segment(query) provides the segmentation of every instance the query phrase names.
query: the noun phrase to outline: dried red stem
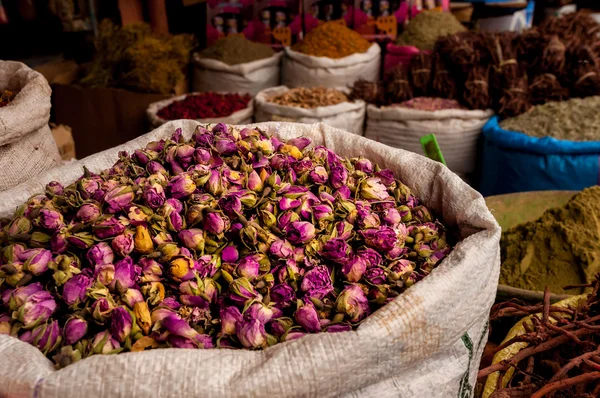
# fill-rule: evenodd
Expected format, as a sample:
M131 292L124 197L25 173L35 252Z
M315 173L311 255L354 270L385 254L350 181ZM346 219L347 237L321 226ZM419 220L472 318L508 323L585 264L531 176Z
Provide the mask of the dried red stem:
M600 379L600 372L590 372L567 379L562 380L547 384L539 390L532 395L531 398L541 398L552 392L563 389L567 387L573 386L579 384L588 383L592 381Z

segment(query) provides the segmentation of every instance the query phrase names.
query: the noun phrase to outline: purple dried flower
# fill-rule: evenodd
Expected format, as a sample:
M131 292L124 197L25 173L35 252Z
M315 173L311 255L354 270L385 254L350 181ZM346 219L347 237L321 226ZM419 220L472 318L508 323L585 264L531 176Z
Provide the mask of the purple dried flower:
M2 300L4 304L9 310L14 311L18 310L24 303L28 297L36 293L44 290L42 285L38 282L27 285L18 287L13 290L7 290L3 292L2 296Z
M36 326L33 330L29 330L23 333L19 338L21 340L35 346L41 350L45 355L55 350L59 345L62 340L60 327L57 320L53 322Z
M25 251L19 256L21 261L24 261L23 270L32 274L38 276L42 274L48 270L48 265L52 258L52 254L50 250L38 248L36 249L30 249Z
M129 335L131 331L133 324L133 320L132 316L128 310L123 307L118 307L112 310L111 317L111 325L110 329L111 333L119 342L123 343Z
M381 182L380 178L373 177L365 179L360 186L360 196L365 199L370 200L376 200L380 201L389 199L390 195L388 191L386 186Z
M264 187L264 183L262 179L260 177L256 170L253 170L248 176L247 184L247 188L253 191L258 192L262 191Z
M273 309L270 308L262 303L255 303L246 309L243 315L245 319L254 319L258 320L262 323L265 324L270 321L273 317L274 313Z
M168 188L171 194L174 199L180 199L185 198L191 195L196 189L196 185L190 176L186 174L175 175L168 183Z
M294 252L293 247L287 240L279 239L272 243L270 247L269 252L274 257L282 259L284 258L288 258L292 256Z
M232 336L236 334L237 327L242 321L242 315L240 311L237 307L232 306L221 309L220 313L221 323L221 334L226 335Z
M286 232L287 238L291 243L296 244L303 244L315 238L316 234L315 228L313 224L306 222L296 221L298 222L293 222L286 227Z
M179 233L178 237L180 240L188 249L193 250L200 252L204 251L205 243L204 232L200 229L187 229L189 230L184 230Z
M51 294L46 291L38 291L27 297L21 306L18 311L18 320L22 323L24 328L29 329L48 320L57 308L56 302Z
M238 261L239 257L239 253L236 247L234 246L227 246L222 250L221 255L222 261L226 263L233 263Z
M228 156L233 154L238 151L235 142L232 141L227 139L220 139L215 142L215 147L218 153L223 156Z
M112 248L116 254L122 257L125 257L131 253L134 249L134 242L133 235L129 233L127 233L120 235L116 236L111 243Z
M383 221L388 225L393 227L397 225L402 221L402 217L398 210L394 208L391 208L384 211Z
M372 174L374 170L373 164L368 159L362 158L360 158L356 160L355 164L355 168L356 170L361 171L368 174Z
M298 324L304 328L307 332L312 333L318 333L321 329L319 317L315 308L312 302L308 301L298 308L294 314L294 317Z
M62 214L57 211L44 208L40 210L39 216L37 222L40 227L46 229L50 231L56 231L64 227L64 223Z
M163 186L157 182L145 185L143 189L143 197L145 204L149 207L153 209L157 209L163 205L166 199Z
M387 278L385 271L382 268L378 267L371 267L366 270L364 277L366 281L374 285L380 285L385 283Z
M147 164L146 168L150 174L159 174L166 175L168 174L165 168L159 163L155 161L151 161Z
M121 349L119 342L107 331L102 331L95 335L95 336L91 343L91 349L94 354L111 354L119 352Z
M332 187L336 189L340 188L345 185L346 185L348 177L348 170L339 162L337 161L330 165L330 173L329 180Z
M303 137L297 137L299 138L294 138L287 141L288 144L296 147L300 150L301 150L305 149L309 144L310 146L311 141L309 138Z
M115 264L114 280L110 284L110 289L115 289L120 292L132 287L135 285L137 277L139 276L140 271L139 267L135 266L132 259L130 257L126 257L120 261Z
M63 300L70 306L85 302L86 299L87 289L91 287L93 282L92 278L89 277L83 274L75 275L66 282L63 287Z
M64 193L64 188L62 184L56 181L52 181L46 185L46 194L51 198L55 196L60 196Z
M326 332L330 333L334 333L350 331L352 330L352 326L349 324L335 324L327 327Z
M296 294L293 288L287 284L283 283L274 286L270 293L271 301L281 308L288 307L296 297Z
M113 264L102 264L95 267L94 277L97 282L105 286L109 286L114 280L115 268Z
M376 251L370 248L360 248L356 253L357 256L362 258L366 262L367 267L378 266L382 265L382 256Z
M83 319L77 317L73 317L68 319L64 327L64 340L66 345L72 345L76 343L84 337L88 330L88 323Z
M348 259L351 253L351 249L345 240L338 238L328 240L324 245L320 253L324 258L332 260L336 262L340 262L345 259Z
M242 345L247 348L264 348L267 344L267 337L264 324L259 321L258 319L244 319L241 323L237 336Z
M330 272L328 268L324 266L316 266L305 273L301 283L300 290L304 292L306 297L313 297L319 299L323 298L333 290L332 282Z
M342 269L342 272L345 276L347 281L352 282L358 282L362 277L367 269L367 265L363 258L358 256L355 256L345 263Z
M255 290L254 286L250 283L248 279L243 277L240 277L232 282L229 287L230 295L231 300L239 304L243 304L250 300L257 299L262 296Z
M114 253L113 251L107 242L100 242L94 246L89 249L86 256L91 265L110 264L114 261Z
M217 235L221 234L229 228L230 224L228 218L220 214L215 212L211 212L206 215L203 221L204 229L208 232Z
M392 250L395 246L397 242L397 236L396 232L392 229L388 227L381 227L378 229L369 229L361 232L362 235L367 245L375 249L384 251L388 251Z
M92 229L95 235L100 239L106 239L111 238L123 233L126 227L116 218L112 217L102 219L98 220L93 226Z
M338 312L346 314L352 323L358 322L368 315L370 310L368 300L360 286L354 284L347 287L341 292L336 301L336 307Z
M106 193L104 200L108 207L107 210L110 213L116 213L124 210L134 201L135 195L131 186L117 186Z
M86 203L81 206L76 215L79 220L84 223L91 223L95 221L100 217L102 213L101 209L99 205L95 203Z
M243 208L242 203L239 197L239 195L235 194L230 194L223 197L218 202L220 207L227 216L231 217L235 217L236 215L241 213Z
M236 269L236 273L241 277L244 277L251 280L255 278L259 275L259 271L260 265L256 260L251 257L247 256L240 261Z

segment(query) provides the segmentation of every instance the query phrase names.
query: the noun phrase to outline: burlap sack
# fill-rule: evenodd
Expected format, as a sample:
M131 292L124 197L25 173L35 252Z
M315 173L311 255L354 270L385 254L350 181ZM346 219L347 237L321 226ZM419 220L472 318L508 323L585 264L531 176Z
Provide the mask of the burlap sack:
M248 124L253 122L254 110L253 100L251 100L246 108L240 110L231 114L231 115L219 118L212 118L196 119L197 122L205 124L214 123L223 123L233 125ZM150 104L146 112L150 125L154 128L158 127L168 122L168 121L158 116L158 112L163 108L176 101L182 100L188 95L200 94L197 92L187 94L155 102Z
M365 132L366 137L390 146L403 149L420 154L424 153L419 138L432 133L435 135L447 165L450 169L464 178L469 179L477 171L479 150L478 145L484 125L493 114L493 110L463 110L453 109L434 111L426 111L397 107L377 107L373 105L367 105L367 120Z
M321 86L338 88L352 86L355 81L361 79L374 82L379 79L381 60L381 50L378 44L374 43L365 53L358 53L339 59L312 56L297 52L288 47L285 48L285 55L282 68L282 84L288 87L312 87Z
M193 63L194 67L193 80L193 90L197 92L206 92L210 91L227 92L247 92L254 95L266 88L276 86L280 84L280 68L282 53L280 52L271 57L251 62L235 65L229 65L217 60L204 58L201 58L197 52L193 56Z
M14 100L4 107L0 108L0 171L0 191L8 189L24 181L60 164L61 159L57 148L48 125L51 105L50 101L51 89L43 76L29 68L23 63L11 61L0 61L0 93L9 90L16 94Z
M312 138L314 145L324 145L344 156L365 155L381 165L390 168L449 225L457 228L461 239L452 252L431 274L364 321L356 331L310 335L259 351L216 349L208 350L166 349L109 356L93 356L56 372L39 350L12 337L0 335L0 395L15 397L55 398L70 397L121 397L125 398L160 397L379 397L428 398L471 397L481 354L487 339L488 312L494 300L500 267L499 250L500 228L488 210L482 197L442 165L406 151L396 149L320 124L263 123L260 127L284 139L303 135ZM191 121L175 121L119 147L96 154L73 164L55 169L8 192L0 193L0 216L10 214L16 206L32 194L43 189L44 183L54 179L67 183L81 175L83 164L95 172L112 165L121 150L133 151L149 141L167 137L179 126L188 138L198 123Z
M255 122L260 122L279 121L305 123L311 124L320 122L339 129L355 134L362 135L363 131L366 105L364 101L359 100L352 102L346 102L334 105L308 109L297 107L280 105L267 101L270 97L281 95L290 89L284 86L279 86L261 91L255 98Z

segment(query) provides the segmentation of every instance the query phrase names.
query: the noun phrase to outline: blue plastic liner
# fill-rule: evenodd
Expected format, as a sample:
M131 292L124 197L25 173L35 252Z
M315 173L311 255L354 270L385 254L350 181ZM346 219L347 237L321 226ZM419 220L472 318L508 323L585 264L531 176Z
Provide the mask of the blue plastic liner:
M531 137L522 133L503 130L498 123L498 116L493 116L483 128L483 149L480 191L485 196L496 195L515 192L546 190L581 190L587 187L599 184L600 150L600 142L575 142L555 139L550 137L540 138Z

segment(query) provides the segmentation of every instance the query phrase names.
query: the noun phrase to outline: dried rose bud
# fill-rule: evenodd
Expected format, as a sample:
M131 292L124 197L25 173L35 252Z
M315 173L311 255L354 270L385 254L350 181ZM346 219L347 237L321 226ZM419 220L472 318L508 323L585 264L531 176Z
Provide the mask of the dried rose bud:
M387 277L386 273L383 268L377 267L371 267L366 270L364 277L366 281L373 285L380 285L386 283Z
M114 260L114 253L112 249L107 242L100 242L94 246L89 249L86 255L88 260L91 265L112 264Z
M356 255L364 260L368 267L374 266L378 266L382 264L382 256L376 251L370 248L360 248L356 253Z
M150 184L145 185L143 189L143 195L144 203L149 207L153 209L157 209L163 205L166 199L163 186L159 183L155 182Z
M374 177L372 178L368 178L361 183L360 188L360 196L365 199L370 200L386 200L390 198L390 196L386 186L382 183L380 179Z
M323 246L320 253L324 258L332 260L336 262L340 262L348 258L352 252L350 246L342 239L337 238L328 240Z
M395 177L393 171L392 171L388 169L384 169L375 173L375 176L379 178L382 184L388 186L392 185L395 181Z
M79 275L75 275L66 282L63 287L63 300L70 306L77 305L80 303L84 303L87 297L87 289L91 287L93 282L92 278L82 274L77 274Z
M32 274L38 276L42 274L48 270L48 265L52 258L52 254L49 250L43 249L37 248L39 249L31 249L24 251L20 257L22 261L25 261L23 265L23 270Z
M226 231L230 227L230 223L228 218L220 214L215 212L211 212L205 216L203 221L204 229L208 232L217 235L221 234Z
M116 213L120 211L124 211L133 201L135 197L132 186L117 186L106 193L104 200L108 207L107 210L110 213Z
M331 333L336 333L340 332L351 331L353 327L349 324L333 324L335 325L331 325L326 328L326 332Z
M284 308L289 306L296 297L296 293L292 287L285 283L280 283L282 284L275 285L271 291L270 294L271 301L275 303L279 308Z
M133 319L129 311L123 307L116 307L111 314L111 325L110 330L112 335L121 343L125 342L126 338L130 335L133 324Z
M350 285L341 292L336 301L336 308L338 312L346 314L350 319L350 321L354 323L359 321L368 315L370 310L368 300L360 286L356 285Z
M305 273L300 286L301 291L305 292L305 297L314 297L320 299L322 299L333 290L333 287L331 277L331 273L327 267L323 266L315 266Z
M306 334L302 332L291 332L291 331L286 334L286 335L282 337L282 341L290 341L298 339L304 336Z
M36 220L36 224L41 228L51 231L56 231L64 227L64 222L63 217L61 213L57 211L44 208L40 210L39 216Z
M102 285L107 286L111 285L113 283L115 272L115 268L113 264L103 264L101 265L97 265L95 269L94 276L95 280Z
M34 231L31 235L30 241L29 242L29 246L32 248L45 248L52 247L51 242L51 236L42 232L36 231ZM65 242L65 251L66 249L66 240Z
M196 185L190 176L186 174L175 175L169 182L168 185L169 192L174 199L180 199L185 198L191 195L196 189Z
M279 239L271 244L269 251L271 255L277 258L288 258L292 256L294 252L293 247L287 240Z
M361 157L356 160L354 164L356 170L361 171L367 174L372 174L374 170L373 164L372 164L370 160Z
M62 184L56 181L52 181L46 185L46 193L51 199L55 196L60 196L64 193L64 188Z
M228 263L233 263L238 261L239 257L239 253L236 247L232 245L224 248L221 253L221 258L223 262Z
M95 320L101 324L104 324L109 318L114 306L107 298L99 298L91 305L92 315Z
M28 330L19 336L19 339L35 346L39 348L45 355L52 352L57 348L62 340L60 328L57 321L54 321L48 324L43 324L38 326L31 330Z
M76 215L77 219L84 223L91 223L97 220L101 216L102 212L100 206L95 203L85 203L78 210Z
M242 212L243 207L240 198L237 194L230 194L219 199L218 203L223 212L230 217L234 217L238 214Z
M12 327L11 326L11 322L12 320L10 315L6 314L0 314L0 335L10 335Z
M68 243L75 248L83 250L88 249L92 247L95 241L92 234L88 232L79 232L72 234L68 234L66 238Z
M236 268L236 272L238 276L247 278L247 279L251 280L255 278L259 275L259 271L260 265L257 261L250 257L244 257L239 263Z
M123 303L125 303L129 308L133 309L136 303L142 301L144 301L144 297L140 291L134 288L129 288L123 293L122 293L120 297Z
M180 257L171 261L169 271L172 276L174 280L181 281L188 280L193 278L193 274L192 270L194 267L194 262L191 258L187 257Z
M179 233L178 236L183 245L189 249L194 251L200 252L204 251L205 245L205 239L203 230L199 229L187 229L189 230L184 230Z
M134 249L134 242L133 235L129 233L125 233L115 237L112 241L111 245L115 253L121 257L125 257L131 253Z
M102 331L95 335L93 340L91 341L90 346L91 349L94 354L103 354L105 355L118 353L122 350L120 345L118 341L107 331Z
M151 253L154 249L154 244L148 230L145 226L139 225L136 227L136 231L134 239L134 246L136 251L140 253L145 254Z
M96 199L100 199L99 197L105 195L101 188L101 179L94 177L90 178L84 178L80 179L77 183L78 191L83 199L86 200L91 198Z
M120 261L115 264L115 269L114 278L110 285L109 285L112 290L116 290L118 292L124 292L125 290L134 286L141 270L138 266L134 265L132 260L129 256Z
M254 319L258 320L262 323L265 324L273 318L274 314L274 309L267 306L262 303L256 302L251 305L244 311L243 315L245 319Z
M251 319L244 319L241 324L237 333L237 337L244 347L249 348L262 348L266 347L267 343L267 336L264 324L258 320L249 318Z
M133 310L138 326L142 329L143 333L147 335L150 331L152 325L152 321L148 306L145 301L138 301L134 306Z
M146 168L150 174L157 174L168 175L168 173L164 167L159 163L155 161L150 161L146 166Z
M72 345L76 343L83 338L86 334L88 330L88 323L83 319L76 317L71 317L66 321L64 328L64 340L66 345Z
M56 302L51 294L46 291L39 291L26 298L24 302L18 310L18 320L22 323L24 328L29 329L47 321L53 314L57 307Z
M272 320L268 325L270 330L275 336L280 337L284 335L294 326L294 321L290 318L284 317L280 317Z
M261 299L261 295L256 291L254 287L247 278L241 277L232 281L229 287L230 296L231 300L237 303L242 304L246 303L249 300L257 299Z
M315 308L313 304L309 301L305 303L299 302L300 307L299 307L294 314L294 317L297 323L304 328L307 332L312 333L318 333L321 329L319 317Z
M124 225L117 219L113 217L102 217L95 222L92 228L94 235L100 239L104 239L111 238L123 233L125 229L125 225Z
M393 249L396 244L398 239L396 232L392 229L388 227L381 227L378 229L369 229L361 232L362 235L367 245L375 249L385 251L389 251Z
M32 228L31 221L24 217L15 217L12 222L8 226L7 232L10 238L18 238L24 235L29 234Z
M316 166L313 171L311 171L309 175L312 182L319 185L325 184L328 180L329 178L329 174L328 174L326 169L322 166Z
M303 244L315 238L316 234L315 228L313 224L306 222L296 221L298 222L293 222L286 227L286 232L287 238L291 243L296 244Z
M221 323L221 334L226 335L232 336L236 334L237 327L241 324L242 320L242 315L237 307L232 306L221 309L220 313Z
M13 290L7 290L3 293L2 298L4 304L9 310L13 311L17 311L25 302L27 298L37 292L44 291L43 286L38 282L27 285L18 287Z
M256 170L254 170L248 175L247 184L247 188L253 191L258 192L262 192L262 191L264 187L264 182L260 177Z
M345 276L347 281L352 282L358 282L363 276L367 269L367 265L363 258L356 256L349 260L344 264L342 268L342 272Z

